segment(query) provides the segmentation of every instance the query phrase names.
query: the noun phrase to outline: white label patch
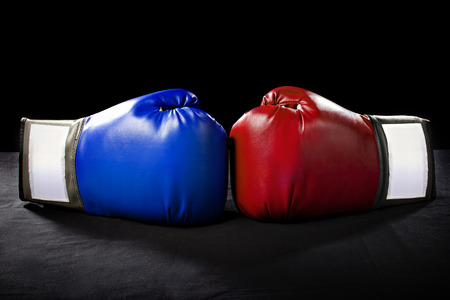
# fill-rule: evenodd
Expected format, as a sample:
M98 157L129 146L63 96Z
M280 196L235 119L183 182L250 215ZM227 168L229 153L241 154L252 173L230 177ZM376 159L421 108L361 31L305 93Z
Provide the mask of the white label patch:
M406 124L382 124L387 140L389 159L389 183L387 196L387 200L394 199L404 199L424 197L426 196L428 177L428 160L425 136L421 124L415 123L410 123Z
M66 186L65 177L65 144L70 126L62 126L35 124L31 124L30 130L29 147L29 176L31 195L33 199L45 200L59 202L69 202Z

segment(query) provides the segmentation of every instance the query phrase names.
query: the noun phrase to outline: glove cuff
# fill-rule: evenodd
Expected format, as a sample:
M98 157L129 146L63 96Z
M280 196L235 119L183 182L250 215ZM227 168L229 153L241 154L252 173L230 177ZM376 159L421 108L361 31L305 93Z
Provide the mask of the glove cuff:
M84 206L79 193L76 176L75 163L75 158L78 141L86 119L53 121L47 120L33 120L26 118L22 118L21 123L19 170L19 195L21 200L57 205L75 209L84 210Z
M375 130L378 146L380 166L379 186L376 199L374 203L373 208L391 205L403 204L433 199L435 194L434 158L430 138L430 122L425 119L409 116L369 116Z

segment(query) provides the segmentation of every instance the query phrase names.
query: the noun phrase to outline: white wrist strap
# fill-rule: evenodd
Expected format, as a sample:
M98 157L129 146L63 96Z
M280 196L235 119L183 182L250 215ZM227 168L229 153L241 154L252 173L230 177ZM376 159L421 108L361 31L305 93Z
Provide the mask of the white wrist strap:
M28 165L31 196L34 199L38 199L57 202L69 202L66 186L65 171L65 145L71 123L59 122L53 125L43 124L30 124L30 129L28 153Z
M76 177L76 172L75 159L78 142L85 120L86 119L53 121L49 120L35 120L23 118L21 129L21 141L19 187L21 200L53 204L78 209L84 210L84 206L80 197Z
M403 124L382 124L383 129L387 140L389 167L389 181L386 200L397 199L421 198L426 196L428 177L428 159L426 142L423 129L421 123L407 123Z
M379 153L380 169L379 186L376 199L373 208L389 205L393 205L433 199L435 195L434 158L430 140L430 121L416 117L408 116L369 116L373 124L377 140Z

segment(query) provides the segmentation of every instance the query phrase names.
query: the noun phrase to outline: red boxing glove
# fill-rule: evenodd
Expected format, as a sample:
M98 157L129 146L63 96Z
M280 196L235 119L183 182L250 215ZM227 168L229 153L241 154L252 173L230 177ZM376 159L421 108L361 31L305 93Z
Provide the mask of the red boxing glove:
M231 172L234 198L240 211L250 217L261 220L293 220L304 217L311 217L344 212L365 211L387 205L408 203L434 198L434 159L429 137L429 121L418 117L396 116L388 117L361 115L350 111L312 92L297 87L280 87L271 91L264 97L260 107L255 108L242 116L233 126L230 133L232 160Z

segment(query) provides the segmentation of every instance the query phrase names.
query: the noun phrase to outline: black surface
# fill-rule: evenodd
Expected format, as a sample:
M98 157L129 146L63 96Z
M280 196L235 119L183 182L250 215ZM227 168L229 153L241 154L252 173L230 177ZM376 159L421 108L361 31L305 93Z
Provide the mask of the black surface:
M437 187L437 197L434 201L387 208L365 213L340 215L286 224L264 223L251 220L236 212L229 193L225 212L219 222L207 226L188 228L163 227L119 219L93 216L73 211L45 207L20 201L18 195L18 153L0 153L0 299L117 299L153 299L304 298L335 298L382 299L393 296L411 297L426 296L448 297L450 289L450 150L435 151Z

